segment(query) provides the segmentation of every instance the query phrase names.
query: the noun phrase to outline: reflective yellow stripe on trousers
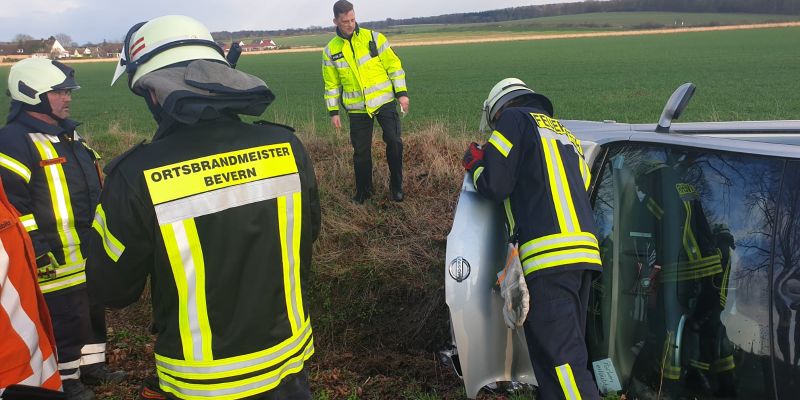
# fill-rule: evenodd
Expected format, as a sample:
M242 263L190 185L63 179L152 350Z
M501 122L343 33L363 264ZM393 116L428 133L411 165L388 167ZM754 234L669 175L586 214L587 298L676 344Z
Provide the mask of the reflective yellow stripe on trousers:
M72 211L71 199L63 168L59 162L44 167L50 193L55 218L58 225L59 236L63 246L65 263L69 264L78 263L84 259L80 250L80 240L74 225L74 218ZM42 160L51 160L59 157L48 136L41 133L29 133L39 153Z
M574 377L570 364L564 364L555 368L557 376L565 397L568 400L581 400L581 395L576 383Z

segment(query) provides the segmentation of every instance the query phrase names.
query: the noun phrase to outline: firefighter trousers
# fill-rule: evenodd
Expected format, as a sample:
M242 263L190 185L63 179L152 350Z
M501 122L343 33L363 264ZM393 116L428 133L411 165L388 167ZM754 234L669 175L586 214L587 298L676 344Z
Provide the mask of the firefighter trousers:
M365 113L349 113L351 143L354 149L353 161L355 175L356 189L358 193L371 193L373 188L372 181L372 158L371 151L374 121L377 120L383 131L383 140L386 144L386 156L390 174L390 187L392 191L402 190L402 171L403 145L401 137L401 127L399 115L397 110L396 99L380 107L376 114L372 117Z
M82 355L81 350L91 336L91 326L88 295L85 287L75 289L67 289L45 295L45 299L50 311L56 342L58 358L58 369L63 381L80 378L79 369Z
M588 357L585 339L585 331L589 292L594 271L576 270L552 272L533 277L529 276L526 280L530 294L530 310L524 325L527 344L532 364L539 386L539 400L569 399L600 400L599 391L588 368Z

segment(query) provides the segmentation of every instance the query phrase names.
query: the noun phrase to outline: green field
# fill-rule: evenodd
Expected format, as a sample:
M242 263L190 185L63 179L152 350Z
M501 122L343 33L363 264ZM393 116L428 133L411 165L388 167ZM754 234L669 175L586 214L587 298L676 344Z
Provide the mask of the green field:
M600 31L682 26L686 27L747 24L794 21L800 20L799 16L764 14L675 13L671 12L617 12L613 13L592 13L547 17L488 23L454 24L425 24L396 26L380 30L390 36L392 43L400 44L411 41L452 39L453 38L478 37L488 35L555 34L572 32ZM330 39L332 33L303 35L280 37L273 37L281 47L323 47Z
M397 49L407 73L411 99L411 112L404 122L407 132L438 125L455 135L473 132L477 126L481 103L492 84L506 76L517 76L553 100L559 118L599 120L612 119L623 122L656 122L667 96L681 83L692 80L699 88L683 119L696 121L782 119L800 119L800 91L796 90L797 75L800 70L800 54L797 50L800 28L775 28L751 30L685 33L664 35L547 40L473 44L402 47ZM265 113L264 118L295 126L304 131L323 135L332 132L322 99L322 81L320 75L320 53L311 52L244 56L239 67L264 79L276 93L278 99ZM112 127L149 136L155 127L143 102L128 91L123 80L111 89L108 85L115 66L111 63L74 64L82 88L74 96L73 117L84 122L83 132L101 135ZM9 98L3 96L0 102L0 117L5 117ZM9 67L1 67L0 80L5 82Z

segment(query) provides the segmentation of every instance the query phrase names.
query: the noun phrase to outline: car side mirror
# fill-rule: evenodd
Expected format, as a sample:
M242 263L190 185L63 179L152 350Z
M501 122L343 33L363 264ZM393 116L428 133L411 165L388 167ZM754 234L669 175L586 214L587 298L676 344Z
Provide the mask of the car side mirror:
M663 133L669 133L671 124L673 119L678 119L682 112L684 110L695 91L696 87L693 83L687 82L682 85L675 90L670 97L663 110L656 129L656 132Z

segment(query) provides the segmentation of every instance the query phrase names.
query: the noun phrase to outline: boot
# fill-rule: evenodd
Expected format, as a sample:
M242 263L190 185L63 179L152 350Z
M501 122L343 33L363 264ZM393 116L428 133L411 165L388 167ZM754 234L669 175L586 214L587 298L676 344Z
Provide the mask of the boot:
M110 371L106 363L102 362L103 363L96 363L83 366L80 367L81 371L81 381L88 385L99 385L107 383L120 383L127 377L124 371Z
M67 400L95 400L96 396L94 392L89 388L83 384L80 380L74 379L63 380L63 389Z

